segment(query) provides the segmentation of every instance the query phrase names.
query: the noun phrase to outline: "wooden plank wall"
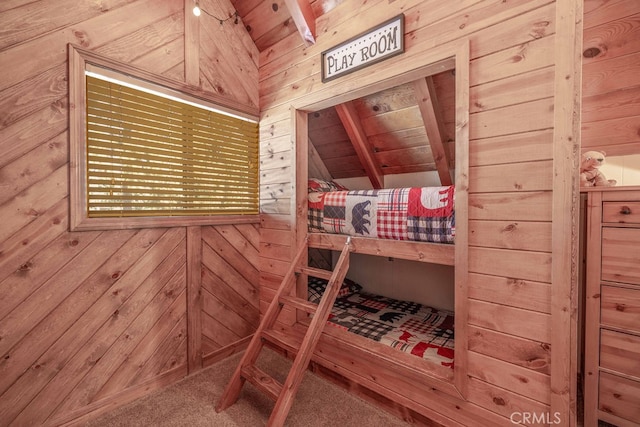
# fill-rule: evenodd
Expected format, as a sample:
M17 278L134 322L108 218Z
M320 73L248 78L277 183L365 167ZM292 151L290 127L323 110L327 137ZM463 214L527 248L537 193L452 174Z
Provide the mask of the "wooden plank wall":
M259 262L258 252L259 225L249 225L238 226L228 225L202 228L202 351L208 362L214 361L227 356L226 347L241 342L255 331L259 322L258 284L259 280L258 268Z
M173 0L111 0L105 3L86 0L17 0L0 4L0 214L3 218L0 235L0 424L32 425L55 424L113 407L185 376L192 369L227 353L229 346L251 333L258 319L258 224L232 225L189 230L185 227L94 232L69 232L67 60L67 43L72 43L160 75L187 82L254 107L258 104L258 52L243 28L228 22L223 26L203 14L200 22L189 13L193 3ZM199 2L207 10L221 16L232 10L229 1L208 0ZM191 307L202 307L202 312L187 313L187 290ZM202 241L189 242L190 236L202 236ZM201 319L202 337L199 330L193 319ZM187 287L187 277L195 286Z
M582 148L586 150L593 149L605 151L608 156L636 154L640 153L640 11L640 2L633 0L584 0L583 86L582 123Z
M438 407L423 407L423 415L433 410L452 422L474 419L474 412L492 411L510 425L509 417L515 410L549 414L552 405L551 375L552 309L551 299L552 267L552 192L554 180L554 105L556 2L547 0L518 0L503 2L473 0L453 2L407 0L391 2L379 0L366 2L346 1L317 19L317 43L312 47L303 47L297 33L261 53L260 66L262 224L260 244L260 302L263 309L274 294L274 287L285 272L295 244L295 202L292 191L295 175L292 151L295 132L290 105L306 105L344 95L365 85L393 78L394 70L406 70L423 66L421 52L454 44L467 37L470 41L470 140L469 249L468 404L457 406L457 414ZM320 53L400 13L405 15L405 53L345 77L323 84L320 77ZM336 360L342 373L350 370L350 361ZM557 107L571 111L573 100L564 100L565 104ZM574 173L561 166L565 178L570 182ZM565 393L569 389L568 377L559 380ZM563 424L569 425L568 409L563 407ZM568 367L568 357L560 356L557 361ZM567 55L573 55L573 46L567 46ZM562 289L570 287L563 280ZM285 323L294 317L283 317Z

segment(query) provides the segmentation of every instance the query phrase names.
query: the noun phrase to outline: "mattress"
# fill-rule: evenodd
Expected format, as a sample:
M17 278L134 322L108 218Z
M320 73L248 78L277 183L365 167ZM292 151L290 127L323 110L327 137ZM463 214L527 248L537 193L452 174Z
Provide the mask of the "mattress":
M358 285L346 279L342 286L327 323L331 326L345 330L431 362L454 369L454 312L437 309L410 301L398 300L366 292ZM309 301L318 303L327 284L327 280L309 277Z
M455 233L454 186L430 187L416 187L370 190L343 190L331 191L334 187L315 187L310 185L308 197L309 232L322 232L383 239L418 241L441 243L454 243Z

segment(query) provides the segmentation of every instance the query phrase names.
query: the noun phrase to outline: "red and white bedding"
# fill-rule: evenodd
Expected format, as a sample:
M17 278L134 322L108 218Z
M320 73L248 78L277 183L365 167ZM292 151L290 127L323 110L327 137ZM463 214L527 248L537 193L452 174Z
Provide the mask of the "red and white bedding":
M359 190L349 191L334 183L332 185L318 184L319 180L309 180L308 208L309 231L351 235L384 239L421 241L443 243L453 243L455 236L454 186L430 187L419 187L371 190Z
M454 315L451 311L440 310L414 302L397 300L362 291L360 286L350 281L346 280L334 305L327 324L357 334L421 358L446 367L454 368ZM309 301L318 303L327 284L326 280L309 277Z

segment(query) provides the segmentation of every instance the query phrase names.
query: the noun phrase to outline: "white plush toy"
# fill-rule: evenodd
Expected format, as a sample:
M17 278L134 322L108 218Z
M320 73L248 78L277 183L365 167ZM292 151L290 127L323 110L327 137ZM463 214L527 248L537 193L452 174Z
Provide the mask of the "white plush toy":
M606 155L604 151L588 151L582 154L580 169L580 185L584 187L603 186L607 187L616 185L617 181L613 179L607 180L603 173L598 169L604 164Z

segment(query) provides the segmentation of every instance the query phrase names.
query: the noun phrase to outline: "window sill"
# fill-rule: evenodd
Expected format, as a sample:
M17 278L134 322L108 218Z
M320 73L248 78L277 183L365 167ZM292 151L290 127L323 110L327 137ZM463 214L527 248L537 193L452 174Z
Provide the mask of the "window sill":
M128 218L115 217L113 218L87 218L76 220L71 219L70 231L94 231L124 229L151 228L178 227L237 224L259 223L260 219L259 214L254 215L225 215L190 217L184 217L176 216Z

